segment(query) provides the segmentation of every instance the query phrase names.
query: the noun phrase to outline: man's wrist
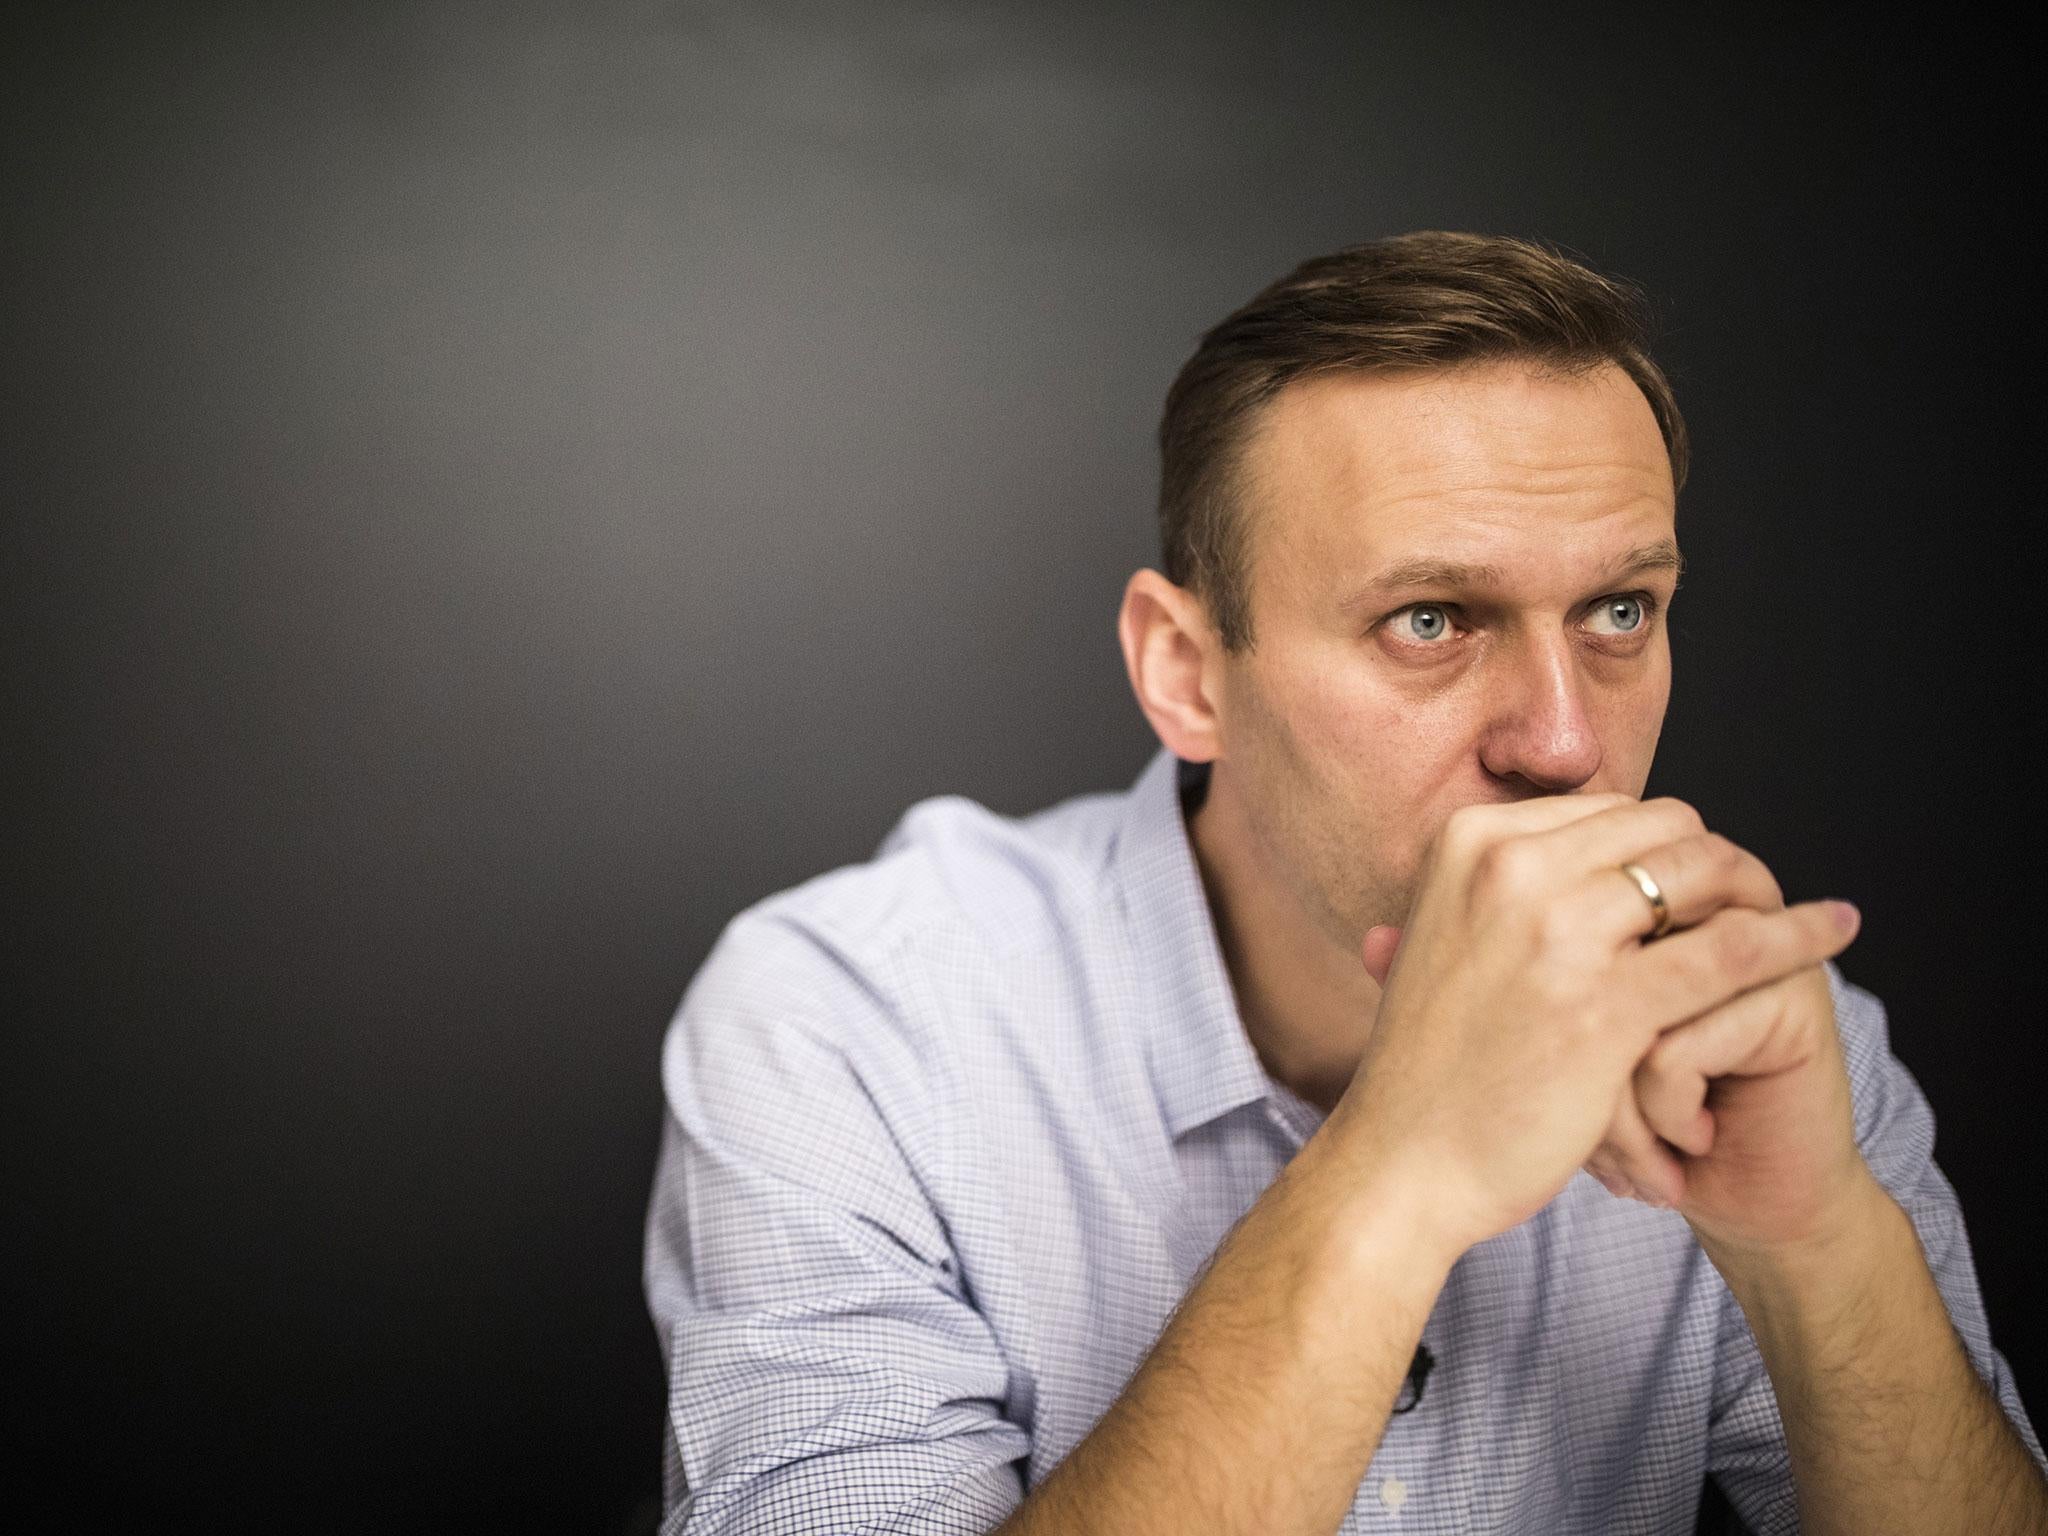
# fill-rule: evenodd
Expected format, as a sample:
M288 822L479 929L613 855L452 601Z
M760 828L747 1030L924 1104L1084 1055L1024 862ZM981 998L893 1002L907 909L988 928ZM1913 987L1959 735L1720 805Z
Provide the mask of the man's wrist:
M1911 1233L1910 1219L1889 1192L1867 1169L1864 1177L1853 1181L1844 1196L1832 1206L1828 1225L1797 1241L1754 1243L1737 1241L1694 1227L1695 1238L1738 1298L1745 1292L1823 1287L1839 1292L1842 1277L1856 1275L1866 1253L1901 1226Z
M1433 1298L1470 1244L1451 1230L1427 1177L1411 1161L1371 1146L1350 1144L1340 1136L1320 1134L1304 1146L1296 1161L1311 1159L1318 1165L1313 1173L1330 1188L1333 1211L1328 1224L1334 1264L1347 1274Z

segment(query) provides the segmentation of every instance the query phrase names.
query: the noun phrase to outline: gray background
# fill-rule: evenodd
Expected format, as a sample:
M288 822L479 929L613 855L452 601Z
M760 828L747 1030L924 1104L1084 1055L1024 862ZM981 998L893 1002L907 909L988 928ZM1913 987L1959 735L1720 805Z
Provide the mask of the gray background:
M5 705L7 1438L37 1469L9 1502L57 1528L143 1516L312 1529L634 1529L651 1519L663 1385L638 1287L639 1235L658 1125L657 1042L685 984L727 918L757 897L869 853L915 798L958 791L1010 812L1130 781L1153 744L1124 680L1112 620L1128 572L1154 563L1152 430L1166 384L1202 329L1305 254L1414 227L1545 236L1649 287L1698 456L1677 524L1691 568L1674 614L1675 692L1651 793L1680 793L1773 866L1791 896L1847 895L1867 914L1843 969L1891 1005L1895 1048L1927 1088L1970 1223L1995 1332L2040 1417L2048 1360L2026 1256L2040 1247L2039 1012L2019 961L2039 948L2015 842L2034 818L2032 607L2037 268L2018 234L2021 63L2002 39L1855 12L1751 26L1648 10L1518 7L450 5L67 8L8 22L0 627Z

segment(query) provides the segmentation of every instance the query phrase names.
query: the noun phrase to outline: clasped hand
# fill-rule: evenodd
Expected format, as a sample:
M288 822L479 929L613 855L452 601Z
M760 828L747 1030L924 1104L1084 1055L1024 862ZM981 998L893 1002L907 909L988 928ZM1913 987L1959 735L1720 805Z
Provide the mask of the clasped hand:
M1434 1155L1461 1241L1475 1241L1535 1213L1582 1166L1615 1193L1680 1210L1701 1238L1754 1250L1821 1239L1868 1175L1855 1140L1853 1108L1823 962L1852 942L1858 919L1845 903L1812 900L1788 908L1778 883L1758 857L1710 830L1686 802L1598 793L1461 809L1433 843L1407 929L1377 926L1364 937L1363 963L1383 988L1381 1010L1353 1087L1356 1114ZM1654 878L1672 912L1667 933L1649 941L1656 915L1620 864L1634 861Z

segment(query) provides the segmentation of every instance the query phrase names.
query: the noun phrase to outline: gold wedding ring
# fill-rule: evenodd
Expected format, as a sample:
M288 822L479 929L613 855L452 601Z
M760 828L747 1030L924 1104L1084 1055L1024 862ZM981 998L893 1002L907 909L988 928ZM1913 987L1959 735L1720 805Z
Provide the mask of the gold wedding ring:
M1671 913L1665 897L1652 877L1639 865L1632 862L1625 862L1618 867L1630 877L1651 905L1656 921L1655 928L1644 937L1646 941L1661 937L1671 926Z

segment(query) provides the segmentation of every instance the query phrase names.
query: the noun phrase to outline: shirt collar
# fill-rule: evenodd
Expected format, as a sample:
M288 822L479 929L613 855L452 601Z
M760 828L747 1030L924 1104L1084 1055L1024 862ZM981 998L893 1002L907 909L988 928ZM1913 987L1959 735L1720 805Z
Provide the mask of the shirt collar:
M1183 762L1162 745L1136 779L1126 798L1112 861L1115 880L1139 966L1144 1045L1153 1086L1170 1132L1175 1138L1239 1106L1268 1097L1268 1078L1245 1033L1181 807L1183 791L1198 794L1206 785L1207 765Z

